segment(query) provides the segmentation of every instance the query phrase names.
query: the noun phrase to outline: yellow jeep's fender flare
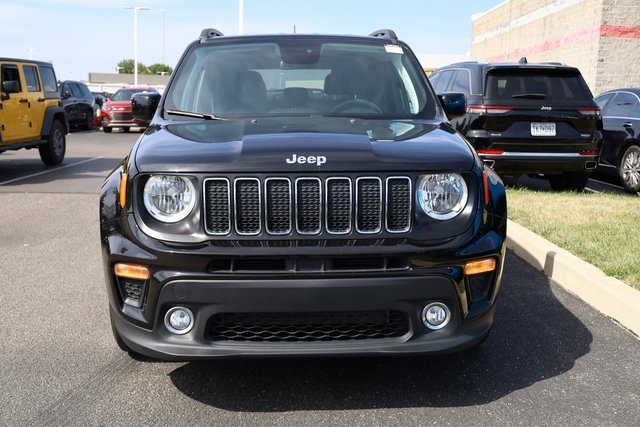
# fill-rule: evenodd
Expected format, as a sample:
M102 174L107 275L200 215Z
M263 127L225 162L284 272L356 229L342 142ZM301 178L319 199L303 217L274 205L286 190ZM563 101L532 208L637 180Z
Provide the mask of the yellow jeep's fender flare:
M52 124L54 120L58 120L63 123L64 129L64 133L67 134L69 133L69 127L63 107L57 106L53 106L46 109L42 124L41 135L43 139L47 138L51 129Z

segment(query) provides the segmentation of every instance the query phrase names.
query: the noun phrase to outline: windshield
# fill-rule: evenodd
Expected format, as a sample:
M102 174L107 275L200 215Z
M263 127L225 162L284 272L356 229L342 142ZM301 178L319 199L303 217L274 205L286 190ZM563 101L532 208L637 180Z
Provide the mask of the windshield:
M133 95L146 91L143 89L128 89L122 90L122 89L115 92L111 99L115 101L129 101Z
M189 112L218 117L248 116L323 115L352 116L375 118L432 118L435 114L435 103L426 87L422 70L412 62L401 46L372 43L329 40L309 37L260 41L252 40L243 42L202 44L192 50L177 72L166 98L165 109L169 112Z

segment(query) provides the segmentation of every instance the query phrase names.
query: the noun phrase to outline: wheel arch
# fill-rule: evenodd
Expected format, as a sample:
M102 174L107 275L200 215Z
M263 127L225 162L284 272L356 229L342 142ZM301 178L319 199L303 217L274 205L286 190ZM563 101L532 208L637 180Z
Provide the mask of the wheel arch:
M66 118L66 113L62 107L50 107L46 109L42 125L41 135L43 139L46 139L51 131L52 123L56 120L60 121L63 125L65 135L69 133L69 127L68 122Z

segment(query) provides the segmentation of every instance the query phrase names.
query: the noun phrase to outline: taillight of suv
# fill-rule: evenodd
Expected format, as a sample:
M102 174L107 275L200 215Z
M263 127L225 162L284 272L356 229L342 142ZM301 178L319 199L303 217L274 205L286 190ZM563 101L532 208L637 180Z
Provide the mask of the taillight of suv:
M496 106L474 105L468 105L466 110L467 114L503 114L511 111L514 109L510 106Z

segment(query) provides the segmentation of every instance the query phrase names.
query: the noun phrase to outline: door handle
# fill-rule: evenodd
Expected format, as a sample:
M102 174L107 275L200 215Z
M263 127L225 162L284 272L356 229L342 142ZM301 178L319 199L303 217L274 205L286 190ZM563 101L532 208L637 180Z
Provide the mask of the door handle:
M37 101L39 102L43 102L47 99L43 98L38 98Z
M19 102L22 103L28 103L28 99L20 99Z
M632 123L630 122L626 122L622 125L626 128L630 128L632 127Z

